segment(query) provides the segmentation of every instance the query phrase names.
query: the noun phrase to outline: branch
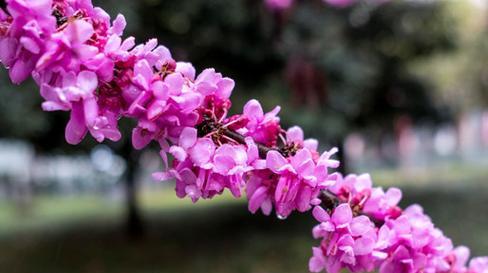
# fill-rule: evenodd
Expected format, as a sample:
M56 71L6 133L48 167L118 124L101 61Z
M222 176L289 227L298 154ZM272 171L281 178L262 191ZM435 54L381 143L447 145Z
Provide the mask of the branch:
M242 144L246 144L245 141L245 137L242 135L238 133L227 128L222 128L222 130L223 134L233 139ZM260 143L255 143L258 148L259 154L261 158L265 159L268 152L272 151L276 151L281 152L279 149L271 148L264 145Z
M339 197L333 193L327 190L322 190L318 198L321 200L321 206L325 209L331 211L335 208L340 204L345 202L341 201ZM220 128L222 134L242 144L245 144L245 137L242 135L234 131L227 128ZM256 143L258 148L260 157L262 158L266 158L267 153L271 151L277 151L281 153L285 156L287 155L280 149L271 148L264 145L260 143ZM384 221L376 218L366 213L359 211L356 215L363 215L368 217L377 227L381 227L384 223Z

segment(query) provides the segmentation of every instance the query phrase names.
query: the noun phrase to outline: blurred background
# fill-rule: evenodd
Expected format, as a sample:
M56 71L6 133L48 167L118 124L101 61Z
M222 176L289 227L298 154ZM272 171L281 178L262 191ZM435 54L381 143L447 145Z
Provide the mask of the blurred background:
M155 36L172 51L176 60L192 61L198 70L211 66L237 81L233 97L233 110L238 113L247 99L258 98L268 111L277 104L282 106L281 116L284 127L300 124L308 137L319 138L323 149L339 146L343 172L370 172L377 186L400 186L405 192L403 204L421 203L436 223L455 243L470 246L474 255L488 255L488 81L488 0L417 0L361 1L342 7L327 4L319 0L298 0L290 7L280 10L268 8L263 0L100 0L94 2L112 14L124 13L129 23L126 34L136 36L139 42ZM137 153L130 146L131 121L122 122L126 138L120 142L99 144L88 138L79 147L68 146L64 140L64 127L68 119L67 113L43 113L40 108L41 99L33 83L13 87L2 70L0 77L0 272L94 273L111 272L148 273L153 272L307 272L312 246L319 244L311 238L311 228L315 223L310 215L291 215L287 221L248 213L245 199L235 201L228 195L195 204L175 197L172 183L156 183L151 180L151 173L162 167L156 146Z

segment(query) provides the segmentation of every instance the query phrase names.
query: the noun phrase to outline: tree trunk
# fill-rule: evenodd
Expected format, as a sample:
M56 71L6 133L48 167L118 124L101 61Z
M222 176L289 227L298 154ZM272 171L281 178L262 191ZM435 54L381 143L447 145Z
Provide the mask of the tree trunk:
M340 162L340 164L337 170L338 171L345 175L349 174L350 171L349 168L346 156L345 157L346 154L344 150L345 148L344 141L341 139L340 139L336 141L336 145L335 145L338 149L338 153L336 154L337 158Z
M126 173L125 177L126 211L126 230L128 237L137 239L144 235L144 227L140 209L137 196L138 191L138 187L136 177L136 173L138 168L140 155L138 151L133 150L130 142L124 145L124 153L127 165Z

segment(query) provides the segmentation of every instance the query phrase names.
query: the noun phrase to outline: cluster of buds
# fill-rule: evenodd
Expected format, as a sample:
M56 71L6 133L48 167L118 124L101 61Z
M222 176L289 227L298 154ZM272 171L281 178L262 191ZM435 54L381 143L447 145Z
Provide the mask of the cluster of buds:
M122 118L133 118L138 122L132 133L132 142L135 149L142 149L151 142L159 143L164 169L153 176L158 180L176 180L176 194L180 197L190 197L195 203L201 198L211 198L228 190L236 197L246 194L249 201L249 209L253 214L260 210L268 216L273 210L280 219L284 219L295 211L303 212L310 211L320 223L313 231L314 237L322 239L320 247L314 248L309 270L337 272L346 267L353 272L379 270L384 273L395 272L431 272L480 273L488 271L488 258L475 258L466 266L468 251L465 247L453 248L452 243L431 222L418 205L402 210L398 206L401 196L401 190L373 188L369 175L352 175L344 177L333 170L340 164L333 157L337 149L319 153L317 140L305 139L302 129L296 126L285 130L280 125L279 106L266 114L258 101L252 100L245 104L242 114L229 115L231 93L235 82L212 69L206 69L198 74L190 63L178 62L173 59L169 50L154 39L137 46L133 37L123 39L122 34L126 24L124 17L120 14L113 22L103 9L93 6L90 0L8 0L6 10L0 10L0 62L8 69L11 80L17 84L32 76L40 88L40 94L44 98L43 109L47 111L70 111L71 117L66 127L66 141L77 145L88 133L100 142L106 139L118 141L121 137L117 121Z

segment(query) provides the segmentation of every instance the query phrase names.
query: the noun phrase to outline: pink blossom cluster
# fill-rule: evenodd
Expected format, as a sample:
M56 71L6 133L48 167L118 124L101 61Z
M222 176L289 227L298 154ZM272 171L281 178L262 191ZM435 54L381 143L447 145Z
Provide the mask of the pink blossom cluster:
M142 149L153 140L160 145L165 171L153 175L160 180L175 179L177 196L182 197L188 196L195 202L201 198L211 198L227 189L238 198L245 189L250 200L249 208L253 213L260 208L268 215L274 206L280 217L285 217L295 210L304 211L321 202L317 197L321 191L334 182L326 170L339 164L330 158L331 153L317 154L317 140L304 140L302 129L294 127L285 132L279 125L278 107L266 114L258 101L252 100L245 105L242 114L229 116L228 111L231 105L229 98L235 82L212 69L205 69L198 75L190 63L176 62L166 47L160 45L153 39L137 46L133 37L123 39L122 34L127 22L121 14L113 22L103 9L93 6L89 0L8 0L7 10L1 12L1 61L10 71L11 81L19 84L31 74L40 88L40 93L45 100L42 106L45 111L70 111L71 116L66 128L66 140L72 144L78 144L88 132L98 141L109 140L118 141L121 137L117 121L123 117L136 118L137 124L132 133L133 148ZM270 152L261 157L258 145L265 147ZM173 160L170 167L167 156L172 155Z
M398 206L401 196L401 190L373 188L369 175L350 175L345 177L333 171L340 163L332 158L337 149L319 153L317 140L305 138L302 129L296 126L283 130L278 115L280 108L265 112L258 101L252 100L245 104L241 114L229 115L234 81L211 69L205 69L199 75L190 63L174 61L169 50L153 39L137 46L133 37L121 38L126 24L124 16L118 15L113 22L103 9L93 6L90 0L7 0L7 10L0 10L0 62L8 69L12 82L19 84L31 75L38 85L44 101L42 108L46 111L69 111L71 116L66 128L66 140L72 144L79 144L88 133L98 141L110 140L117 141L122 137L118 127L118 120L124 117L134 119L138 122L132 133L132 142L135 149L141 149L153 142L159 144L164 170L153 175L158 180L176 180L176 193L180 198L189 197L195 202L201 198L211 198L228 190L237 198L244 192L249 200L248 207L253 214L259 210L268 215L274 210L278 217L284 219L294 211L304 212L313 209L313 214L320 223L313 231L314 237L322 239L321 245L313 250L314 255L310 262L311 271L317 272L323 269L333 273L345 268L355 272L378 269L382 272L448 272L479 273L488 271L488 258L474 258L466 268L468 256L467 248L453 248L451 242L436 228L418 206L412 206L402 211Z
M272 10L284 10L289 8L294 4L295 0L265 0L265 3L268 8ZM322 2L330 6L342 8L350 6L359 0L322 0ZM379 0L374 0L377 1Z
M391 188L385 192L382 188L373 188L369 174L350 175L343 178L339 177L336 184L329 188L330 192L337 196L341 204L332 209L327 210L317 205L313 210L313 216L319 223L313 230L313 237L321 240L320 246L313 248L313 256L310 260L309 265L310 272L318 272L325 270L330 273L336 273L345 268L353 272L366 272L377 271L381 273L414 273L419 272L462 273L488 272L487 261L486 257L472 259L469 266L465 266L469 257L469 249L463 246L454 248L451 240L444 235L441 230L435 227L420 205L412 205L403 210L398 207L401 197L401 191L396 188Z

